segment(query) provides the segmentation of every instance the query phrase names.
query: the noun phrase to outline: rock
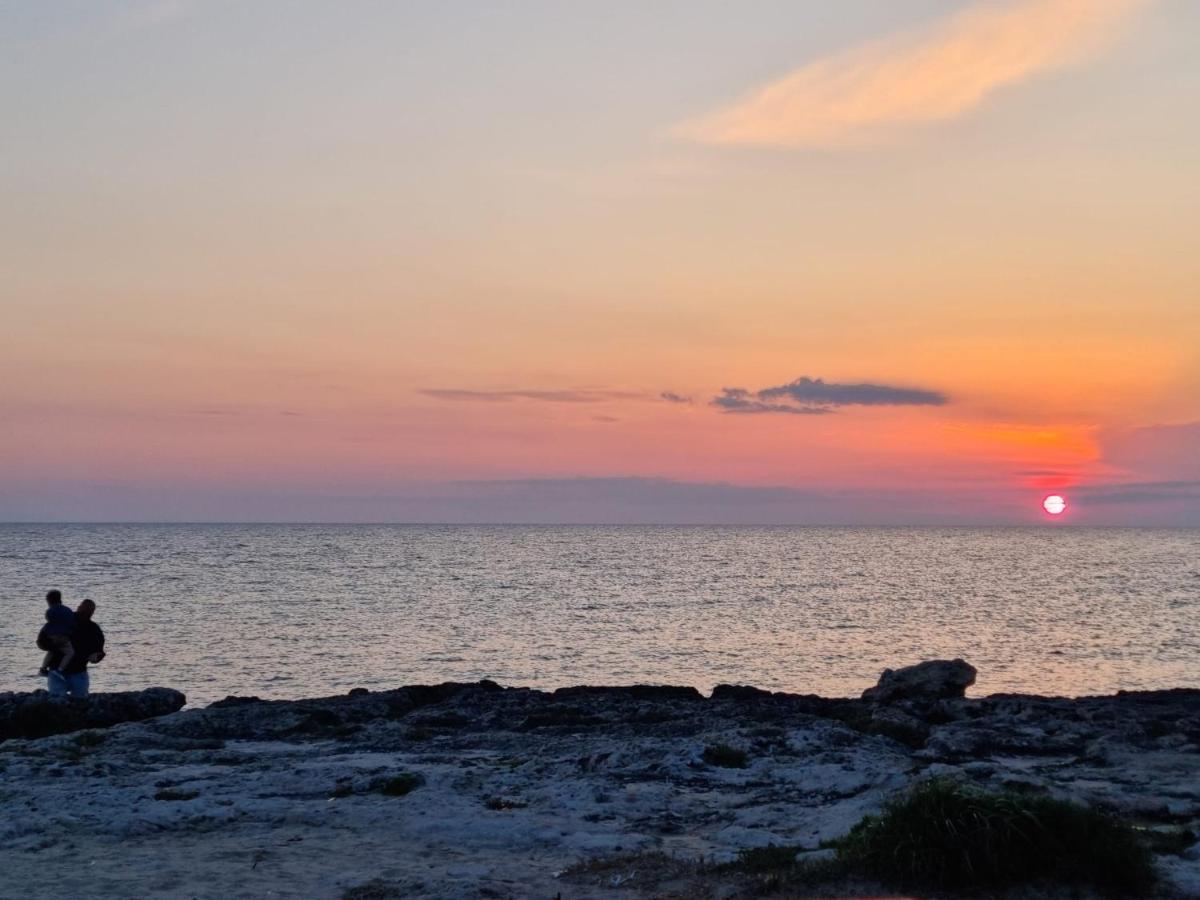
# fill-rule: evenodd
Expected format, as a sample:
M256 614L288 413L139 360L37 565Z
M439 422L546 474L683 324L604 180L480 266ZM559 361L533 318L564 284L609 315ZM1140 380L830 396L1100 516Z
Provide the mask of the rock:
M919 701L932 703L942 700L963 698L967 687L974 685L977 672L975 668L961 659L949 660L932 660L896 670L885 669L876 686L863 692L861 699L880 704L889 704L904 700Z
M688 702L700 701L704 699L697 689L689 687L662 685L638 685L624 686L575 686L556 689L552 695L557 698L603 697L634 700Z
M877 734L891 738L913 748L923 747L930 733L929 725L899 709L887 707L880 707L872 711L864 732L872 734Z
M230 697L202 709L190 710L163 723L163 729L182 736L233 740L296 740L343 737L366 723L401 719L417 709L444 703L476 703L491 710L490 698L504 690L490 680L469 684L449 682L434 686L417 685L391 690L294 701L268 700L246 697Z
M254 696L248 696L228 695L224 699L213 702L209 708L226 708L253 704L261 702L261 698Z
M0 741L12 738L35 738L87 729L108 727L125 722L137 722L178 711L187 702L184 693L168 688L156 687L140 691L93 694L86 699L50 696L46 691L0 694Z
M294 701L235 699L97 733L8 743L0 755L0 847L7 849L3 884L41 884L47 860L60 851L95 865L56 870L55 893L93 896L101 883L112 897L190 890L214 896L241 896L250 876L258 894L291 892L302 859L340 858L342 872L420 872L423 880L396 881L398 895L456 897L483 893L467 874L485 864L502 896L601 896L614 876L639 878L620 886L630 896L702 896L690 883L697 857L720 862L756 846L810 848L843 835L916 778L958 775L991 792L1015 787L1116 810L1153 827L1164 883L1159 896L1200 896L1200 782L1196 777L1200 739L1200 691L1167 691L1071 699L1013 695L960 699L918 695L892 702L786 694L739 686L716 687L709 699L686 687L575 688L556 693L484 683L408 687ZM698 749L722 743L749 750L749 771L697 766ZM425 778L424 786L402 798L378 796L374 790L405 788L389 781L402 772ZM560 873L563 867L596 854L623 854L574 875ZM800 852L796 859L819 861L835 851ZM641 849L661 851L634 863L627 854ZM162 853L177 836L187 852ZM170 789L174 801L152 799Z
M723 700L741 703L768 701L774 696L771 692L750 686L723 684L719 684L712 690L711 699L719 701Z

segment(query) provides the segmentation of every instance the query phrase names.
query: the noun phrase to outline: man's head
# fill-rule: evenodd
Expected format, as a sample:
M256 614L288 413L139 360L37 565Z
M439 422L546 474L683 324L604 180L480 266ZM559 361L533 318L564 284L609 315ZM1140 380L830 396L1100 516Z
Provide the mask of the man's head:
M75 611L77 618L90 622L96 608L96 604L90 599L84 599L78 606Z
M62 602L62 595L60 590L50 590L46 595L46 601L47 605L52 606L60 605Z

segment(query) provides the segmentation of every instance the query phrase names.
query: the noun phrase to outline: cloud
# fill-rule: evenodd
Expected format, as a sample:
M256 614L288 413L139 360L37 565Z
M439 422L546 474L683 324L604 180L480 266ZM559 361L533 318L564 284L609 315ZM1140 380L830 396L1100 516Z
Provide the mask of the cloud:
M830 408L764 402L754 398L762 394L752 395L748 390L741 388L723 388L721 394L711 400L711 404L720 408L725 412L743 414L772 413L780 413L810 415L818 415L833 412Z
M802 377L788 384L759 391L759 396L764 399L785 398L802 403L826 404L838 406L849 405L945 405L949 400L944 394L934 391L886 386L866 383L850 384L828 383L818 378Z
M659 396L663 401L675 404L692 404L694 400L690 397L681 395L670 391L662 391Z
M944 405L950 401L945 394L929 390L863 383L847 384L830 383L819 378L801 377L789 383L752 392L743 388L723 388L722 393L711 400L710 404L730 413L777 413L815 415L830 413L843 406L903 406Z
M508 390L485 391L462 389L424 389L419 393L441 400L479 402L508 402L516 400L525 400L560 403L594 403L614 400L637 399L645 399L646 394L638 392L607 390Z
M1104 51L1131 15L1151 0L982 0L959 12L914 29L820 58L754 91L740 102L677 129L682 137L708 144L801 147L831 147L864 139L881 127L952 119L975 108L997 89L1027 80L1040 73L1080 63Z

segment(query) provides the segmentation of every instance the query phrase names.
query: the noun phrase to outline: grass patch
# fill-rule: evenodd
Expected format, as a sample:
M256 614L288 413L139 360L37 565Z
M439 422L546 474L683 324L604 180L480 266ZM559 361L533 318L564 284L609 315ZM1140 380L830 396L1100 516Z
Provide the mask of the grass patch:
M421 786L425 780L418 774L405 772L383 778L374 783L374 789L378 792L388 796L404 796Z
M1004 888L1041 881L1093 886L1097 890L1123 896L1145 895L1156 882L1151 853L1130 826L1102 812L1051 798L1010 792L988 793L952 780L932 778L888 803L880 815L866 817L836 844L839 862L852 870L890 884L921 890Z
M707 764L718 767L744 769L747 765L748 757L746 751L723 743L706 746L702 754L703 761Z
M199 791L191 790L185 790L174 788L164 788L157 791L154 795L154 799L158 801L186 801L194 799L199 796Z
M808 852L799 846L777 845L743 850L734 861L720 864L673 859L656 852L628 854L582 862L563 873L575 881L607 888L618 887L671 897L862 896L905 890L925 896L983 897L1144 896L1156 887L1151 848L1177 852L1195 839L1186 829L1145 833L1103 812L1040 795L1010 792L990 793L955 780L935 779L922 782L890 801L879 815L866 817L843 838L822 844L823 852Z

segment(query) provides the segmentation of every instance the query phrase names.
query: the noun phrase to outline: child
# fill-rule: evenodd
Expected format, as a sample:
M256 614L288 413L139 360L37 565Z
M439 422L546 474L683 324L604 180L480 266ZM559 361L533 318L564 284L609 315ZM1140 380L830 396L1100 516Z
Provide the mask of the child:
M70 637L74 627L74 613L67 607L63 605L61 591L51 589L46 596L47 609L45 614L46 622L43 633L50 648L46 654L39 674L46 675L54 668L61 673L73 658L74 650Z

